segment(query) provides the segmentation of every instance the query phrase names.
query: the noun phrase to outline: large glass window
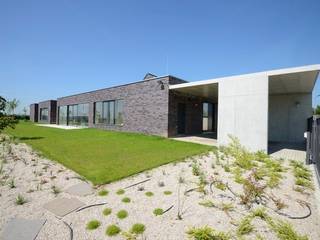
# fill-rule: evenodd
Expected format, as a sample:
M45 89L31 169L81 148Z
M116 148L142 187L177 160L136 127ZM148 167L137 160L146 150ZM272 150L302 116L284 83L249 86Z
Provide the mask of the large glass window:
M40 108L40 121L48 121L48 108Z
M75 105L69 105L68 108L68 125L79 125L84 126L88 125L88 124L89 104L79 104Z
M122 124L123 122L123 100L111 100L113 101L96 102L95 105L95 123L98 124L109 124L107 125Z
M67 106L59 106L59 124L62 125L67 125L67 115L68 111L67 110Z

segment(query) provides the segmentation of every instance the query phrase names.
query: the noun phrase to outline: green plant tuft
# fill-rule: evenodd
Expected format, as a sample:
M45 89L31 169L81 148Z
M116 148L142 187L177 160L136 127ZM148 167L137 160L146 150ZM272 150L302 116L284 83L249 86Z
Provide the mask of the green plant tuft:
M131 228L130 232L136 234L142 234L145 230L146 229L145 225L140 223L135 223L137 224L134 224Z
M173 193L170 191L164 191L164 194L167 195L171 195Z
M117 190L116 194L119 195L121 195L125 193L125 190L121 189Z
M125 210L121 210L117 213L117 217L120 219L123 219L127 217L128 216L128 212Z
M227 240L231 239L230 235L226 233L222 232L219 232L207 226L199 228L195 228L195 227L188 230L187 233L189 235L190 239L197 240Z
M22 205L26 203L28 201L21 195L19 193L15 201L16 205Z
M157 208L153 210L153 214L156 216L162 215L164 211L162 210L164 209L158 208Z
M112 213L112 209L110 208L105 208L103 211L103 215L107 216L111 214Z
M108 195L109 192L106 190L102 190L98 192L99 197L100 196L104 196Z
M110 236L114 236L120 233L121 229L116 225L109 225L106 230L106 235Z
M101 224L100 221L96 220L91 220L91 221L87 223L86 228L86 229L91 230L97 229Z
M154 194L153 193L149 191L150 192L146 192L145 195L149 197L153 196Z
M131 201L132 200L128 197L124 197L122 200L123 203L130 203Z
M210 208L211 207L215 207L216 206L212 201L208 200L203 200L205 201L199 202L199 205L203 205L202 206Z

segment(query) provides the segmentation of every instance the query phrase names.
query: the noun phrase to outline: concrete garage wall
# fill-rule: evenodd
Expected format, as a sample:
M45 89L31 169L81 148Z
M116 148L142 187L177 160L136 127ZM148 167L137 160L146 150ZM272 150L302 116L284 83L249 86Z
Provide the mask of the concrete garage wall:
M219 80L218 113L218 140L219 144L227 144L229 140L228 134L238 137L242 144L252 150L267 150L268 142L268 78L266 73L261 73L257 74L250 74L237 77L228 77Z
M304 142L304 133L307 128L307 120L312 114L312 98L311 94L283 94L279 95L270 95L269 100L269 141L280 142L294 142L299 143Z

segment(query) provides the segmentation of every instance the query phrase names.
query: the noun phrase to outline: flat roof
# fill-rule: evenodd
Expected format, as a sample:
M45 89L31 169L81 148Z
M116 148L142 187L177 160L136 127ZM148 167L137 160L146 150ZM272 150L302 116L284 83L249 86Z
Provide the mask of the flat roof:
M309 65L296 67L279 69L266 71L251 73L247 74L235 75L218 78L205 80L197 81L186 83L178 84L169 86L169 89L179 89L193 87L218 83L224 80L236 78L238 79L257 76L260 75L266 75L270 77L275 76L289 74L301 73L305 72L309 72L311 71L316 72L314 75L315 79L313 79L313 87L320 70L320 64L316 64L314 65Z

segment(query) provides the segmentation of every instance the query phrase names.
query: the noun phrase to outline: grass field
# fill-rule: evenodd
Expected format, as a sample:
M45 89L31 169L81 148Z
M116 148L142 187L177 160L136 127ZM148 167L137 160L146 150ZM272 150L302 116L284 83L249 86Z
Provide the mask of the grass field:
M10 129L6 130L5 132L32 146L36 150L40 151L45 157L58 162L73 170L86 178L95 184L100 184L107 183L171 162L178 161L190 156L200 154L212 149L212 147L196 144L177 141L159 137L139 134L108 131L93 129L66 130L54 128L43 127L27 122L20 122L14 130Z

